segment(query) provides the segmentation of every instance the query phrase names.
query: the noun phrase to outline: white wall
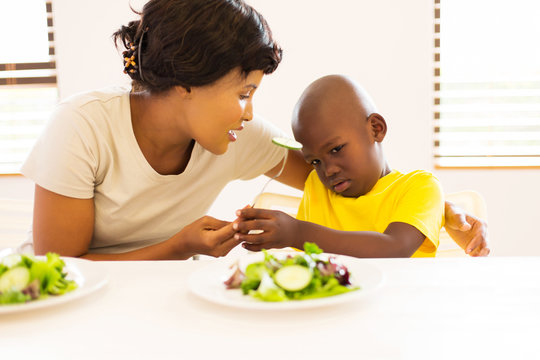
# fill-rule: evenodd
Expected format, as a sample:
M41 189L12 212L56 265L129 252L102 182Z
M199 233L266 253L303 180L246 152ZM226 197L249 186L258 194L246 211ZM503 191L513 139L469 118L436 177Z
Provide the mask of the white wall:
M265 78L255 98L256 111L289 132L289 117L296 99L307 84L321 75L332 73L343 73L351 76L364 85L371 94L389 123L389 133L385 143L386 154L392 167L405 171L418 168L433 170L431 125L432 103L433 43L432 0L403 1L399 0L337 0L332 2L319 0L252 0L248 1L265 16L284 50L284 59L276 73ZM122 73L122 63L112 44L110 34L134 16L129 9L127 0L108 1L54 0L59 88L63 97L81 91L111 84L127 82L127 76ZM490 240L495 255L540 255L540 247L534 224L539 213L536 204L540 202L540 192L536 188L540 181L540 171L536 169L516 170L434 170L447 192L473 188L484 195L488 204ZM229 185L211 210L211 214L226 219L233 219L233 210L249 203L265 181L263 177L248 183L240 182ZM271 184L270 189L298 193L277 184ZM0 178L0 196L7 191L5 179ZM137 9L143 0L130 2Z

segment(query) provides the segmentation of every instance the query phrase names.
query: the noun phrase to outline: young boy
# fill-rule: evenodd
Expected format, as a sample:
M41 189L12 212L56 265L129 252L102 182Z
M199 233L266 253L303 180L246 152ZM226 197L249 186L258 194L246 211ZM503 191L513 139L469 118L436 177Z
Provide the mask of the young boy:
M243 245L246 249L255 251L265 248L295 247L302 248L305 241L314 242L327 252L360 257L434 257L439 241L439 232L444 220L444 196L438 180L427 171L416 171L404 174L390 168L383 155L382 142L387 132L387 124L365 91L350 80L342 76L333 75L321 78L310 85L301 96L295 108L292 123L294 136L303 146L302 152L305 160L316 169L307 178L297 220L280 211L248 208L239 210L234 226L237 230L236 238L244 241ZM247 234L254 229L264 230L259 234Z

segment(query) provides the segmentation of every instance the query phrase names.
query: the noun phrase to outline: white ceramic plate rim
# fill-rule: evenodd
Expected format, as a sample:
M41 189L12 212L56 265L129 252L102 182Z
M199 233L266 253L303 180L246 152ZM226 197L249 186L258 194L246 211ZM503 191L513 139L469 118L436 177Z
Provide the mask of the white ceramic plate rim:
M324 298L296 301L274 302L266 302L258 300L250 296L244 296L240 289L228 290L223 283L230 272L229 268L234 262L233 260L217 262L199 269L192 273L188 282L190 290L196 295L206 300L218 304L238 308L246 309L269 310L298 309L335 305L358 300L369 295L381 286L383 279L383 273L378 267L365 261L344 256L337 256L337 260L347 266L352 276L353 285L359 285L362 289L347 293ZM240 262L247 262L260 261L260 257L249 256L240 258Z
M53 296L40 300L31 301L26 303L18 304L0 305L0 314L14 313L24 311L49 307L75 300L88 295L104 286L108 281L108 276L104 268L99 264L89 260L77 258L62 257L65 263L65 269L68 274L67 278L77 282L78 288L68 293L58 296ZM35 256L39 259L45 257Z

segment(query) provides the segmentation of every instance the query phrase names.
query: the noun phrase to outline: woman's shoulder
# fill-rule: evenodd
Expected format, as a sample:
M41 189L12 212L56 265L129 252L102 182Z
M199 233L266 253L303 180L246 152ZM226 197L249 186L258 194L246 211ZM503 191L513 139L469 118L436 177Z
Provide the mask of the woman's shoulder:
M96 106L105 106L105 105L115 101L129 101L130 87L113 86L115 87L108 87L95 90L77 93L66 98L59 102L59 106L73 108L84 108Z

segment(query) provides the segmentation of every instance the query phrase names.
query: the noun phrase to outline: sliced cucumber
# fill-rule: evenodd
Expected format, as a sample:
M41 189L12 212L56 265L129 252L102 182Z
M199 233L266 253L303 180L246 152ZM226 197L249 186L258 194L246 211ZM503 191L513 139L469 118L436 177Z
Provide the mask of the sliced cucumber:
M282 137L274 137L272 140L273 143L277 145L288 149L295 150L301 150L303 146L302 145L302 144L298 142L293 139Z
M29 281L30 277L30 273L28 269L24 267L16 267L9 270L2 274L0 278L0 292L2 293L12 291L20 291L26 287Z
M291 291L298 291L303 289L308 286L312 278L312 273L309 268L299 265L287 265L289 266L284 266L276 271L274 278L277 285L286 290Z

